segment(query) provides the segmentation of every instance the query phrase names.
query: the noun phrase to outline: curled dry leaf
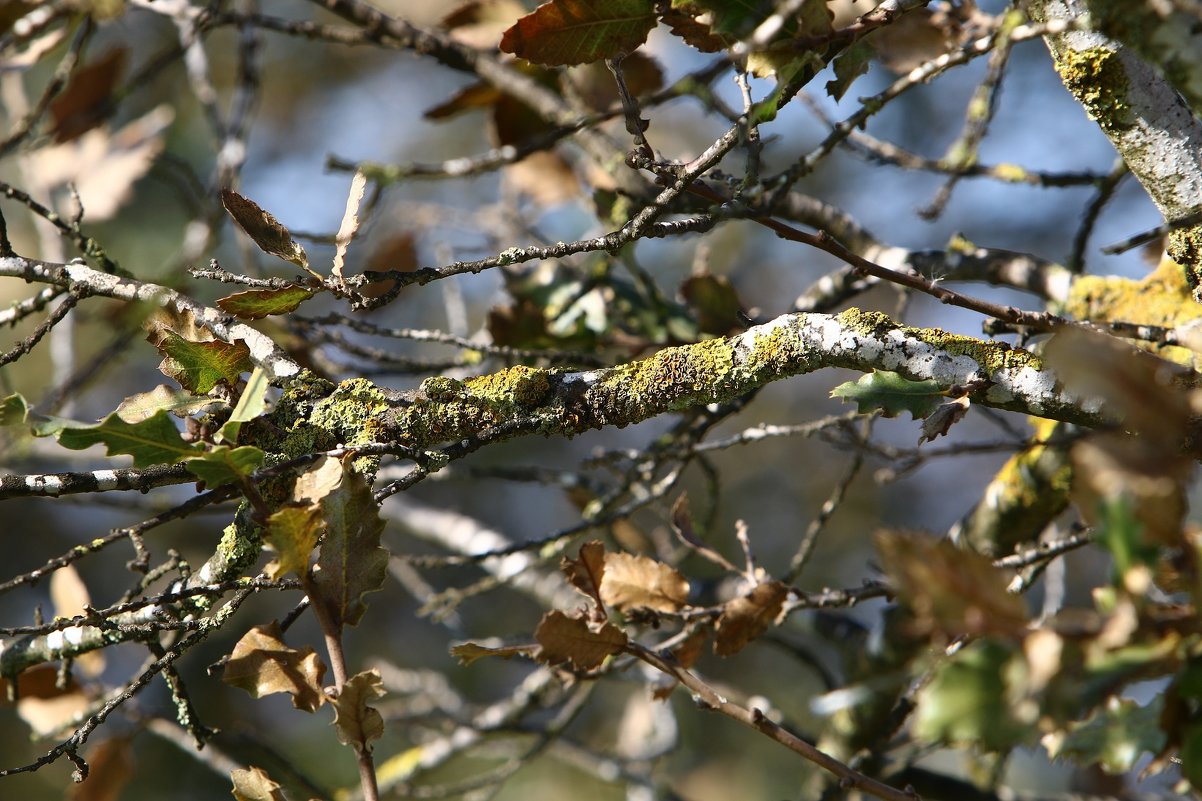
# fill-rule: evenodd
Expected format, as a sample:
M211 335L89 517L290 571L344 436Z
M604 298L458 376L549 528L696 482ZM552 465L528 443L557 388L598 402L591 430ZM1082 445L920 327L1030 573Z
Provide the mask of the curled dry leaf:
M270 624L258 626L249 631L239 640L224 668L222 679L224 683L243 689L256 698L275 693L289 693L296 708L313 712L326 700L320 684L327 668L311 646L298 650L285 645L279 623L274 621Z
M686 606L689 592L689 583L681 574L669 566L648 557L623 553L612 553L605 556L605 570L601 588L601 598L606 604L623 611L633 608L643 608L664 613L676 613Z
M716 624L714 643L714 652L720 656L729 656L739 652L748 644L762 635L776 619L788 594L788 586L778 580L759 583L747 594L727 602Z
M237 801L287 801L286 797L282 792L279 784L272 780L267 773L260 768L252 766L248 769L235 769L230 776L233 785L232 794Z
M385 694L380 673L374 669L361 672L349 678L331 703L335 710L334 725L340 742L352 746L358 752L370 751L370 742L381 737L384 732L384 723L381 715L375 708L368 706L368 702Z
M970 406L969 398L965 396L941 404L922 422L922 432L918 441L919 446L925 442L932 441L941 435L946 435L952 426L964 417Z
M601 610L604 606L601 592L606 566L606 555L603 543L594 540L582 545L577 559L565 556L561 561L561 569L570 583L583 594L593 600Z
M499 657L507 660L518 655L531 655L536 652L539 646L531 644L496 647L489 647L473 642L467 642L453 646L450 650L451 655L456 657L462 666L467 666L484 657Z
M568 616L558 610L545 614L535 632L535 636L541 647L538 658L542 661L552 665L570 661L575 668L582 671L592 670L600 666L607 657L621 652L627 642L626 634L613 625L607 622L594 629L582 618Z
M287 228L280 223L275 217L253 201L231 190L222 190L221 197L223 205L234 220L251 238L262 251L290 262L319 278L322 278L309 267L307 256L302 246L295 242Z

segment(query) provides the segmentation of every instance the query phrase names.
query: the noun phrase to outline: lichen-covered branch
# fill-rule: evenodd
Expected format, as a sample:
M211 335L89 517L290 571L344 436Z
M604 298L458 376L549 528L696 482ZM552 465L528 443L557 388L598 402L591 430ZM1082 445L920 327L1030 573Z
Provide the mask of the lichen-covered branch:
M1063 83L1104 132L1167 221L1178 220L1195 212L1202 203L1202 122L1170 82L1131 48L1095 30L1073 30L1044 37ZM1175 229L1169 237L1169 254L1190 276L1195 298L1202 298L1202 223ZM1096 5L1079 0L1037 0L1030 5L1030 13L1039 20L1066 19L1081 21Z
M460 381L442 377L427 379L417 395L402 399L380 423L385 436L417 448L457 439L520 414L533 420L540 434L569 436L606 425L622 427L688 407L729 401L770 382L827 367L893 371L913 380L934 380L941 388L964 387L974 403L1089 426L1101 425L1107 418L1098 401L1077 397L1063 387L1053 372L1034 354L1005 345L931 329L901 327L883 314L852 309L837 315L790 313L731 337L664 349L649 358L609 369L575 372L517 366L491 375Z
M300 366L282 351L270 338L218 309L204 305L181 293L160 285L119 276L92 269L79 261L63 264L28 259L17 256L0 256L0 276L18 277L30 282L45 283L68 288L79 287L93 295L131 302L147 302L194 316L195 320L222 341L231 342L242 339L249 348L252 361L266 370L273 380L278 381L299 374Z

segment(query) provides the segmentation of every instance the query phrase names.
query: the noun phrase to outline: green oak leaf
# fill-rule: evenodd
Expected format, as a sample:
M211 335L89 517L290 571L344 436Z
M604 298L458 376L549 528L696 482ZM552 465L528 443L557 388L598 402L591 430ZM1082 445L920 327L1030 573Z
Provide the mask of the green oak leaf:
M196 394L206 394L219 382L234 384L242 372L250 371L253 367L248 346L240 340L232 344L218 341L193 342L166 327L151 335L150 341L165 357L158 368L165 375L176 380L186 389Z
M235 481L239 481L251 474L264 463L265 453L261 449L250 446L231 448L225 445L220 445L188 460L185 465L189 471L197 475L209 488Z
M924 418L936 409L944 399L944 395L936 381L911 381L896 373L879 370L863 376L855 382L844 383L833 389L830 396L855 401L860 413L868 413L879 409L885 417L894 417L904 411L909 411L914 419Z
M111 413L100 423L93 425L64 427L56 432L60 444L69 449L82 450L97 444L104 444L108 455L125 454L133 456L135 468L143 468L158 464L170 464L196 455L200 448L183 440L170 414L164 410L160 410L150 417L137 423L127 423L115 412Z

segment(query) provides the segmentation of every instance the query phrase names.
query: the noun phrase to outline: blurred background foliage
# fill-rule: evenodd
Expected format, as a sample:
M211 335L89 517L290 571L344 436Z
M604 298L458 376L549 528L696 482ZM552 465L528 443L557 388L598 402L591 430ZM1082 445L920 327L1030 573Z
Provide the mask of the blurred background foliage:
M217 144L179 53L179 33L164 14L134 3L98 26L85 62L111 61L118 101L99 130L125 144L83 153L84 141L10 155L0 163L0 179L69 210L72 200L54 168L78 181L87 229L125 269L211 302L228 288L191 279L184 270L216 258L224 268L249 275L291 276L291 269L263 256L212 210ZM497 141L487 108L432 120L428 115L472 80L407 52L313 41L264 31L257 46L257 90L237 189L270 210L304 242L314 265L328 263L350 176L331 162L434 163L486 151ZM624 794L606 755L639 757L638 748L677 726L681 744L658 768L657 778L687 800L795 797L813 770L785 750L672 696L675 721L647 698L640 675L550 692L590 692L595 697L556 743L497 790L497 799L616 798ZM528 240L569 241L599 233L585 160L568 151L576 170L543 164L524 176L515 168L468 178L397 181L380 194L375 213L350 249L353 269L406 269L486 256ZM632 325L649 300L636 278L648 275L671 310L688 308L679 289L699 265L727 280L757 320L782 314L809 284L838 266L833 257L789 243L748 222L734 222L706 235L639 242L611 264L599 256L577 256L546 291L615 273L631 298L611 288L584 303L555 344L588 352L605 345L632 356L678 337L669 321ZM945 177L887 166L840 149L800 182L799 189L845 210L884 242L913 249L943 249L953 237L1065 261L1096 187L1043 188L967 177L935 220L922 217ZM352 662L380 665L395 694L380 707L392 724L377 749L383 776L438 722L437 703L493 703L529 673L527 665L491 660L462 669L447 652L448 641L466 637L527 641L544 609L507 589L465 600L441 621L417 613L423 601L390 581L349 641ZM949 453L893 478L896 462L870 455L820 538L799 587L851 587L878 575L870 537L878 528L946 530L970 508L1008 453L963 451L965 443L1013 439L1023 420L975 414L929 450ZM682 483L712 545L734 558L736 520L744 521L760 565L787 565L803 532L856 457L835 436L776 438L712 453L712 480L692 469ZM519 543L578 521L581 496L550 484L501 480L519 467L570 471L603 449L642 449L673 422L666 419L563 441L527 438L491 447L413 489L412 502L463 513ZM278 696L255 701L203 673L233 646L235 630L213 637L181 667L195 703L224 752L285 777L291 763L324 787L354 784L353 761L334 751L326 717L300 715ZM1115 151L1059 82L1041 41L1016 44L980 160L1062 172L1111 173ZM513 297L560 267L548 264L533 272L493 270L406 289L395 303L362 318L381 325L443 330L466 336L485 328L526 347ZM188 486L142 496L9 500L5 506L5 562L12 575L30 569L82 541L188 497ZM705 656L700 666L715 683L755 689L801 727L816 720L810 699L827 688L809 662L839 662L873 634L853 627L846 654L806 654L822 621L802 613L734 661ZM114 797L124 800L226 798L229 781L183 749L139 730L136 718L169 714L170 697L160 682L133 701L133 720L107 723L107 735L129 735L131 780ZM872 118L870 134L933 159L940 157L959 134L966 105L987 68L982 58L907 93ZM66 377L54 353L69 351L80 366L121 338L137 312L103 300L79 309L68 342L2 369L2 388L38 398ZM1149 269L1136 253L1102 256L1097 248L1158 224L1160 218L1135 181L1126 180L1102 210L1085 252L1088 272L1140 277ZM855 374L829 370L769 385L754 400L753 422L790 425L848 411L829 391ZM136 336L70 404L77 419L99 418L127 396L162 382L153 348ZM649 135L667 158L691 159L727 127L693 97L648 109ZM795 101L766 132L764 171L780 169L821 141L828 127L808 104ZM980 316L880 286L855 302L921 324L979 336ZM10 128L50 79L71 38L67 35L34 64L0 71L5 125ZM211 551L229 512L220 507L156 531L155 543L199 564ZM228 25L208 31L203 40L219 108L239 100L239 31ZM479 753L450 762L422 780L453 783L529 748L534 736L517 729ZM1022 750L1007 764L1010 787L1046 791L1068 787L1074 768ZM641 51L658 66L664 86L709 62L660 27ZM113 598L128 588L127 554L107 551L78 565L93 598ZM62 260L61 244L14 204L5 204L13 248L24 256ZM622 548L644 550L671 540L666 507L642 510L611 532ZM1088 592L1110 569L1097 551L1066 556L1067 606L1090 604ZM60 798L69 767L59 764L2 781L5 798ZM10 705L0 708L0 749L10 767L44 753ZM897 76L875 63L841 102L815 95L811 103L838 120ZM23 470L61 469L62 453L25 439L4 442L4 461ZM14 626L53 604L45 583L0 596L0 614ZM419 26L437 26L457 3L397 1L374 4ZM342 368L398 389L413 389L430 370L400 369L374 375L369 360L353 359ZM904 416L874 423L880 448L913 448L919 425ZM232 3L288 18L335 21L309 3ZM240 612L250 622L284 616L294 599L263 593ZM418 343L372 341L408 360L446 361L448 350ZM936 751L927 762L963 774L989 770L988 760ZM136 648L109 649L104 676L126 676L142 658ZM385 540L394 553L430 550L403 525L390 523ZM879 627L881 600L839 613L857 626ZM480 575L469 567L429 573L438 586L466 586ZM981 298L1029 306L1031 298L1014 289L979 287ZM738 87L726 77L713 85L723 103L739 108ZM314 624L303 618L289 634L295 643L320 641ZM695 558L687 563L691 579L719 578L713 566ZM294 346L302 333L268 321L263 328ZM721 424L717 437L749 425L747 415ZM303 311L316 317L337 304L320 298ZM25 296L26 287L5 285L3 303ZM608 337L622 326L636 330L624 344ZM104 465L89 452L72 469ZM772 80L752 79L757 96L771 88ZM25 322L9 332L14 341L33 327Z

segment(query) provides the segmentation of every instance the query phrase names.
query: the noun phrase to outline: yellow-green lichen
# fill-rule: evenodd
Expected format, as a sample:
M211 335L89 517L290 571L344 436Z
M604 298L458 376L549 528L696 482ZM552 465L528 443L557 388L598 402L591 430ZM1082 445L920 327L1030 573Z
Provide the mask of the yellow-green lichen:
M861 332L878 340L885 339L890 332L897 331L903 335L925 343L938 350L953 356L965 356L975 361L986 375L992 375L1002 369L1016 370L1026 367L1037 370L1044 369L1041 360L1029 351L1013 348L1002 342L988 341L968 336L950 333L938 328L919 328L900 326L885 314L873 311L865 311L853 308L838 315L837 319L848 329Z
M1167 253L1176 264L1184 267L1181 271L1193 293L1196 302L1202 302L1202 226L1197 225L1189 227L1176 229L1168 234Z
M463 384L469 395L500 406L509 406L521 409L534 409L544 402L550 390L549 372L545 369L535 368L519 365L491 374L468 379Z
M1066 87L1084 107L1089 115L1108 133L1115 133L1129 128L1133 122L1131 109L1128 100L1129 87L1126 72L1116 51L1105 47L1094 47L1081 50L1063 49L1056 61L1056 67Z
M1117 321L1173 328L1191 320L1202 318L1202 307L1191 298L1185 275L1180 266L1167 258L1157 269L1142 280L1134 280L1112 276L1082 276L1075 281L1063 306L1063 313L1078 319L1100 322ZM1170 347L1158 350L1158 355L1183 364L1193 364L1195 360L1194 352L1184 348Z
M589 403L600 424L623 426L643 420L655 413L678 410L702 399L721 397L724 389L732 385L734 361L730 340L714 339L687 346L665 348L649 358L614 368L589 391Z

